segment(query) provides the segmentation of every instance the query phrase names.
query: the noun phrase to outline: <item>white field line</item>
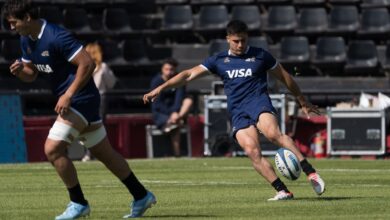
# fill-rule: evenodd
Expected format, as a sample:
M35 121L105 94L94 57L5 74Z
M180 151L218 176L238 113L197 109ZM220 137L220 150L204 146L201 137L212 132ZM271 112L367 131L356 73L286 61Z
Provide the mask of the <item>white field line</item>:
M380 172L381 173L386 172L390 172L390 169L335 169L331 168L329 169L318 169L319 171L324 172L363 172L372 173L376 173ZM215 169L226 170L253 170L253 167L249 166L214 166L211 168Z

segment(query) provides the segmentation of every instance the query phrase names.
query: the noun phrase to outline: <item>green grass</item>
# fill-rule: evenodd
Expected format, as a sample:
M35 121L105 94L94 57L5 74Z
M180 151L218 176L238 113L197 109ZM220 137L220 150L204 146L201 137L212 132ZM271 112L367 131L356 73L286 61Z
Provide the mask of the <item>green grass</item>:
M317 197L303 175L299 180L293 182L282 178L296 197L294 201L269 202L265 201L274 195L274 191L268 183L253 170L248 158L206 158L199 159L130 160L129 163L138 177L157 197L158 203L145 214L146 219L327 219L390 219L390 161L378 160L374 161L354 160L310 160L320 172L327 184L327 190L322 197ZM65 188L49 163L40 163L36 164L0 165L0 220L29 219L54 219L54 216L62 212L68 202L68 197ZM91 216L87 219L121 219L122 215L129 212L128 206L131 199L125 187L98 162L76 163L81 183L85 194L90 203L92 211Z

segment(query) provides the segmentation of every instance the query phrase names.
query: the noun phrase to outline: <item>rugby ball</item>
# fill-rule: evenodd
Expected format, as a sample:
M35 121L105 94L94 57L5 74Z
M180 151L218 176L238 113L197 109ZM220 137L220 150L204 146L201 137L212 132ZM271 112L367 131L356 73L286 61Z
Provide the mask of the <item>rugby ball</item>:
M298 159L294 153L289 150L284 148L280 148L277 152L275 156L275 164L278 171L285 177L290 180L294 180L298 179L301 173L301 167Z

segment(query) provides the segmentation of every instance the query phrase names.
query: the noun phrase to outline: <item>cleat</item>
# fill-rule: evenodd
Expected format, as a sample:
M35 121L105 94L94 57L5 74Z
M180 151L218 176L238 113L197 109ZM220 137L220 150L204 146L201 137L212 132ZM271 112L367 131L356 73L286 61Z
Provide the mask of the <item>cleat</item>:
M325 183L318 173L312 173L308 176L308 180L311 182L313 189L317 195L320 195L324 193L325 189Z
M56 216L55 220L71 220L76 219L80 217L88 216L90 213L90 209L89 205L87 205L85 206L71 201L67 206L66 210L60 215L58 216Z
M292 200L294 198L293 193L290 192L288 193L283 190L278 192L277 193L273 198L268 199L268 201L272 201L287 200Z
M141 217L148 208L152 208L150 207L157 202L155 197L152 192L147 191L147 195L142 199L141 200L133 201L131 205L130 204L131 210L131 214L123 216L123 218L134 218Z

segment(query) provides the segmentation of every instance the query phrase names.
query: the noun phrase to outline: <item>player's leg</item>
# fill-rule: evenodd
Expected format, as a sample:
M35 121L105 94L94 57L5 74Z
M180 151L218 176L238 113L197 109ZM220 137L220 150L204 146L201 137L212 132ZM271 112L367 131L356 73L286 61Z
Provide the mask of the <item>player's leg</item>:
M260 147L259 138L259 134L257 130L254 126L250 126L250 127L238 130L235 136L239 144L243 149L247 155L250 159L255 170L265 178L275 189L279 193L274 197L269 200L284 200L293 198L293 194L289 192L285 184L279 179L274 170L272 166L266 158L262 155Z
M78 180L76 170L72 162L67 155L67 147L79 136L79 131L84 129L85 123L76 114L71 111L69 111L66 115L58 116L50 131L47 139L45 143L45 153L48 159L55 168L68 190L71 201L64 213L56 217L57 220L68 219L88 215L90 211L88 203L85 199Z
M143 185L139 182L137 178L131 170L128 164L124 158L117 152L113 149L106 135L105 127L101 124L96 124L88 127L80 136L83 140L85 146L90 149L91 153L99 160L117 177L118 177L127 188L134 198L134 202L132 204L132 213L123 217L140 217L152 204L156 203L156 199L154 195L150 192L145 189Z
M294 141L286 134L282 134L279 127L278 122L274 114L266 112L260 114L257 125L256 125L259 130L263 133L266 138L276 145L286 148L292 151L296 155L300 162L302 169L312 184L314 190L319 196L323 193L325 189L325 184L319 175L309 162L308 162L295 145Z

